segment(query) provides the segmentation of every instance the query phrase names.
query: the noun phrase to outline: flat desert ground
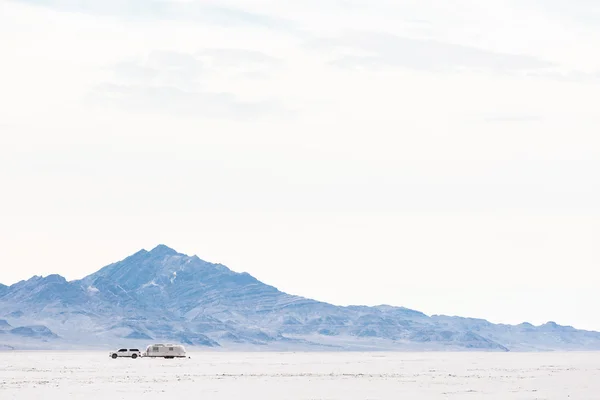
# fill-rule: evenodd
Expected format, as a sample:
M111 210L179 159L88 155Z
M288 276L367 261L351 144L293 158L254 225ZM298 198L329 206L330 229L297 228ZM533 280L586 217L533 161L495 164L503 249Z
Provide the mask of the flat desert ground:
M0 400L61 399L211 399L310 400L423 399L578 399L600 399L600 353L575 352L571 353L346 353L267 353L189 352L190 359L165 360L161 359L109 359L108 352L0 352Z

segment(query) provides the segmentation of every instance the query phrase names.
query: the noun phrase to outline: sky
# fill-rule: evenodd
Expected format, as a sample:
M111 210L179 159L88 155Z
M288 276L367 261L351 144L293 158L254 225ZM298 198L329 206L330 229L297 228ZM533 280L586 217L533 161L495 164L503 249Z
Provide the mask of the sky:
M38 275L60 274L75 280L142 249L165 244L181 252L248 273L284 291L337 304L388 304L416 309L426 313L478 317L501 323L552 322L600 331L600 134L600 4L590 0L454 0L451 5L443 0L309 0L290 2L270 0L0 0L0 283L9 284Z

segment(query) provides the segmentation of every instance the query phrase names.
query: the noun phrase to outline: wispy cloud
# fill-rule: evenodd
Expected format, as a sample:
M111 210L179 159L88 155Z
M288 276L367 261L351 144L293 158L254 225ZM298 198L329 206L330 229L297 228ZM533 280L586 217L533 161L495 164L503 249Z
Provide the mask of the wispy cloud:
M119 82L127 84L158 85L163 85L180 87L187 90L193 89L197 84L197 80L203 72L203 65L197 58L190 54L171 51L152 51L148 56L141 60L132 60L122 62L112 67L115 79Z
M568 2L561 0L529 0L522 2L516 2L517 5L522 7L532 6L544 11L561 19L570 19L578 23L585 23L597 26L600 21L600 4L595 0L572 0Z
M108 83L99 86L95 89L90 100L97 105L106 105L139 112L166 113L172 115L181 115L231 119L250 119L260 117L264 115L284 112L283 108L276 103L268 101L246 102L238 100L234 94L203 91L187 91L171 86L123 85Z
M526 122L538 122L544 119L540 116L536 115L504 114L499 115L484 117L485 122L498 123L508 123L515 122L513 123Z
M169 20L189 20L228 26L254 26L290 32L300 32L292 21L260 13L252 12L239 8L226 7L210 1L176 1L154 0L12 0L18 2L38 6L48 7L59 11L88 13L86 14L125 17L138 19L143 18L151 18Z
M556 70L546 70L544 71L541 70L537 71L530 71L526 73L526 76L537 78L548 78L559 81L566 82L573 82L600 83L600 72L587 72L575 70L562 70L564 71Z
M347 68L375 68L385 66L391 66L422 70L484 70L506 72L528 70L537 70L552 67L552 63L543 60L529 55L509 54L491 51L474 47L431 40L407 38L386 33L368 32L351 32L337 37L311 42L310 47L338 54L331 63L337 66Z
M262 69L250 68L243 60L251 58L264 68L268 68L276 63L275 59L261 52L238 49L205 49L193 54L169 51L153 51L144 59L123 62L111 67L113 74L113 80L96 86L88 98L92 104L111 106L142 112L158 112L176 115L191 115L233 119L247 119L267 114L286 113L285 109L277 100L240 101L235 93L217 92L206 89L207 76L213 76L222 65L238 67L240 73L247 79L247 71L254 72ZM210 57L213 63L203 62L202 57Z
M284 63L281 59L271 56L259 51L243 49L225 48L216 48L212 49L204 49L195 53L195 56L203 62L205 66L209 67L216 71L224 72L250 78L265 78L284 67Z

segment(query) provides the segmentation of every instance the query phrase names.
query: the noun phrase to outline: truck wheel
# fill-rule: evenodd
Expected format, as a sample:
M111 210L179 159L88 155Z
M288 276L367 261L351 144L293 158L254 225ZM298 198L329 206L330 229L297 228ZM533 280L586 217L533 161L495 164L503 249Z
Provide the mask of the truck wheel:
M132 357L132 359L136 359L138 357L137 354L133 354Z
M112 354L111 358L112 357L114 359L116 359L118 357L117 354Z

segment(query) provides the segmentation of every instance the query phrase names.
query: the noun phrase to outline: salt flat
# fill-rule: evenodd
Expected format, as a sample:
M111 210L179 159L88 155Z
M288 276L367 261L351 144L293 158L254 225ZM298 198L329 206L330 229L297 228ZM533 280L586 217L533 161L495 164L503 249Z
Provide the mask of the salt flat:
M600 353L311 353L227 353L223 352L189 353L190 359L169 360L159 359L108 359L108 352L0 352L0 400L57 399L160 399L171 398L210 399L341 399L482 399L600 399Z

